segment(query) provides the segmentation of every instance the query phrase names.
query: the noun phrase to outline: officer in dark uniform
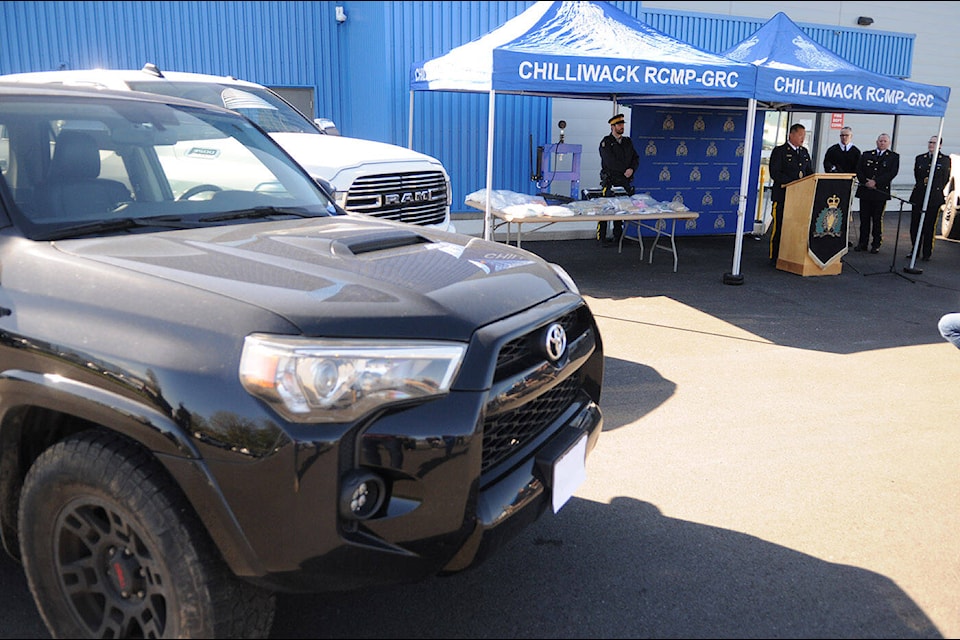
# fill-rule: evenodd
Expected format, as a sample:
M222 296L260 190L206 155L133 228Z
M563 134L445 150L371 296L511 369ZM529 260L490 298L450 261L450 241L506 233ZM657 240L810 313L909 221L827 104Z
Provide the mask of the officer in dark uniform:
M840 142L829 147L825 154L823 162L824 171L830 173L856 173L857 166L862 152L853 142L853 132L851 127L845 126L839 131Z
M891 199L891 184L899 171L899 155L889 149L890 139L889 134L883 133L877 137L877 148L863 153L858 164L857 173L858 186L855 194L859 201L860 228L858 242L853 251L866 251L871 238L870 253L877 254L882 241L882 220L886 202Z
M775 266L778 258L786 193L785 188L788 184L813 173L809 152L803 145L805 138L805 127L798 122L790 127L787 142L774 148L769 159L769 168L773 185L771 189L772 215L769 256L771 264Z
M927 261L931 258L935 223L940 209L945 202L944 189L951 176L951 158L939 151L935 163L934 177L931 186L920 239L919 253L921 261ZM928 142L928 152L916 156L914 168L915 186L910 197L912 208L910 231L911 237L911 251L916 244L917 234L920 227L920 220L923 209L923 199L926 194L928 178L933 160L933 153L937 146L938 137L932 136Z
M633 195L634 191L632 181L639 164L639 157L630 138L624 135L625 121L623 114L618 114L607 120L612 132L602 139L599 146L599 152L601 160L601 187L604 196L612 195L612 187L622 187L628 195ZM597 233L598 240L607 243L607 237L608 221L598 222ZM623 221L613 221L613 243L619 242L623 229Z

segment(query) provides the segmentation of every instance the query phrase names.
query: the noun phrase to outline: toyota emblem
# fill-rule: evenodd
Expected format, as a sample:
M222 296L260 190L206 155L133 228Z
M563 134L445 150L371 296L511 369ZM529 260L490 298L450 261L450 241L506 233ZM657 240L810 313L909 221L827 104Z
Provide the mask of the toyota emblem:
M567 344L566 333L562 325L558 323L553 323L547 329L545 333L544 347L545 353L549 360L556 363L565 353Z

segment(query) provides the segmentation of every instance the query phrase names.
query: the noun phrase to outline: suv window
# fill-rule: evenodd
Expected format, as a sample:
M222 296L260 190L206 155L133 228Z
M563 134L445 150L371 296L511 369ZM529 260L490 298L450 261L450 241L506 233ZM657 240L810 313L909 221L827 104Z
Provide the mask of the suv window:
M252 206L295 208L323 216L335 209L308 177L281 151L241 119L193 108L121 101L97 104L79 99L44 104L41 98L12 98L0 103L0 169L24 222L47 233L81 223L125 218L136 219L159 215L180 216L220 214Z

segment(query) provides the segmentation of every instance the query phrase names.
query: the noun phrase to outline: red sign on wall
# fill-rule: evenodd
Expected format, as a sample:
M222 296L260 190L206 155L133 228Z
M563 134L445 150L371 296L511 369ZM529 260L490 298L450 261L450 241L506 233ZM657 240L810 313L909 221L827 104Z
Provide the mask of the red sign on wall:
M844 124L844 113L831 113L831 120L830 129L839 129L843 128Z

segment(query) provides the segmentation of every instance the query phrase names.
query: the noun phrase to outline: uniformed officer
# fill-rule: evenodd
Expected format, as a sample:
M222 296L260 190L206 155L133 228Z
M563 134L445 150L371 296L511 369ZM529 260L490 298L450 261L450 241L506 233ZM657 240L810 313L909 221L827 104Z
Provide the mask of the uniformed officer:
M870 241L870 253L877 254L882 242L882 220L886 202L891 199L891 184L899 171L899 155L889 149L890 139L889 134L883 133L878 136L876 149L864 152L858 164L857 173L858 186L855 194L859 201L860 228L858 242L853 251L866 251Z
M634 189L632 182L639 163L639 157L630 138L624 135L625 119L622 114L617 114L608 120L611 132L601 140L599 147L599 153L601 160L601 186L605 196L612 194L612 187L622 187L628 195L633 195ZM606 236L608 221L598 222L597 234L598 240L610 244ZM613 234L612 243L618 243L623 230L623 221L613 221Z
M787 142L774 148L769 159L769 169L773 184L771 190L772 212L772 221L770 239L770 263L775 266L778 258L786 190L786 185L813 173L809 152L803 145L805 138L805 127L799 123L794 123L789 129Z
M921 261L927 261L931 258L935 224L940 208L945 202L944 189L951 175L951 160L949 156L938 151L935 163L934 176L930 191L920 239L919 253ZM916 243L923 207L923 200L926 194L928 178L931 166L934 162L933 154L937 147L938 137L933 135L928 142L928 152L916 156L914 169L915 185L910 197L912 208L910 231L911 237L911 252Z

